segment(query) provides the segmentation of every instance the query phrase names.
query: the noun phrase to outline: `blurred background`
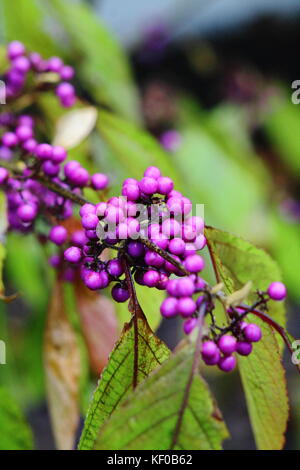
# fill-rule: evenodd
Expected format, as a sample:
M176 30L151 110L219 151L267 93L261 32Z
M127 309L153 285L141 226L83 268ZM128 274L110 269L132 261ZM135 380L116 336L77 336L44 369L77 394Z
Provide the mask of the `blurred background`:
M117 112L127 123L123 128L119 121L111 122L103 115L90 137L71 150L72 156L81 160L86 166L107 172L112 180L112 193L119 191L123 177L139 177L147 164L158 163L177 176L188 197L195 203L205 204L205 223L237 234L266 249L279 263L289 292L288 309L288 329L298 339L300 334L299 306L300 302L299 274L300 262L300 105L292 103L292 82L300 79L298 48L300 41L300 3L296 0L247 0L152 0L152 2L105 0L63 2L58 0L7 2L2 3L0 18L0 36L2 45L13 39L23 40L26 46L45 55L61 55L76 69L79 93L82 100ZM6 385L19 402L32 426L36 449L53 448L45 397L42 358L43 331L49 294L53 278L43 248L36 244L33 238L9 234L5 275L8 292L20 291L23 295L12 304L0 305L0 336L8 345L7 366L0 366L0 383ZM226 376L210 371L208 379L216 395L232 436L225 444L226 449L255 449L238 374ZM298 379L288 354L285 359L292 410L287 435L286 449L300 449L300 399ZM159 326L159 335L173 348L182 335L180 325L170 322ZM61 113L47 96L37 105L53 125L48 132L54 132L56 120ZM82 412L84 412L97 378L87 371L83 386ZM154 139L143 136L143 154L129 142L128 135L134 138L136 127L147 129ZM145 312L152 300L144 293ZM153 163L152 149L159 155ZM84 2L91 10L80 10ZM124 310L119 317L127 320Z

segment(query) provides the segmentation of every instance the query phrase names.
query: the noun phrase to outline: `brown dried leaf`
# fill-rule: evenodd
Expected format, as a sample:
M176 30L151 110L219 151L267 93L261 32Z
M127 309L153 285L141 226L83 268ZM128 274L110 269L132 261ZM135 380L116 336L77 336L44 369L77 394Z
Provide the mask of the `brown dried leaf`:
M60 450L70 450L74 448L75 440L75 436L79 421L79 390L80 368L80 354L76 339L75 333L71 325L65 312L65 307L63 287L61 282L57 280L54 287L49 307L44 346L44 358L46 377L46 383L49 407L53 430L57 448Z
M75 285L75 296L77 307L81 320L82 328L90 359L90 364L93 371L97 374L101 372L108 362L108 358L118 338L118 322L114 305L110 299L98 293L91 291L85 287L81 280L78 280Z

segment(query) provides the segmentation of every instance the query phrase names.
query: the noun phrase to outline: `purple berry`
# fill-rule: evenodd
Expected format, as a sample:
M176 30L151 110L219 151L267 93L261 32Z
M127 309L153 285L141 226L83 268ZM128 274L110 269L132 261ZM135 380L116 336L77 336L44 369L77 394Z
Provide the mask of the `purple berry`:
M25 151L29 153L34 153L38 144L37 145L37 141L35 139L31 138L32 139L29 139L24 142L23 142L22 146Z
M61 146L53 146L52 149L52 161L57 164L62 163L67 157L67 153L65 149Z
M148 266L153 266L157 268L159 268L164 264L164 260L159 254L152 251L147 251L146 255L145 256L145 261Z
M11 132L7 132L3 134L2 139L2 144L6 147L15 147L18 143L18 139L15 133Z
M171 253L177 255L181 255L185 250L185 242L180 238L175 238L171 240L170 240L168 248Z
M212 366L218 364L220 360L220 351L217 349L214 355L211 357L202 356L203 360L204 361L206 365L208 365Z
M145 285L149 287L155 287L158 283L160 280L160 276L158 272L153 270L149 270L144 274L143 279L144 285Z
M183 317L187 317L193 314L196 310L196 304L194 300L190 297L183 297L179 299L178 304L178 313L180 313Z
M80 209L79 213L81 217L82 217L88 214L96 214L96 206L92 204L88 203L85 203Z
M60 75L61 79L67 81L71 80L74 76L74 71L73 67L72 67L68 65L64 65L60 70Z
M22 125L16 128L15 132L19 140L19 141L23 142L33 137L33 132L31 127Z
M158 185L157 181L153 178L149 177L145 176L147 177L143 177L141 181L139 183L139 187L140 191L144 193L144 194L151 195L157 192Z
M97 216L95 214L91 213L84 214L81 220L82 226L87 230L94 230L96 229L99 222L99 220Z
M107 175L101 173L97 173L91 176L91 183L92 187L96 190L102 190L106 188L108 186L109 182Z
M137 257L141 257L144 253L144 247L142 243L134 241L132 241L128 243L127 250L129 255L136 258Z
M236 352L241 355L243 356L247 356L252 352L252 348L253 348L251 343L243 341L239 341L236 345Z
M161 313L165 318L169 318L174 316L177 315L178 311L177 310L178 301L177 299L172 297L169 297L163 301L160 308Z
M235 368L236 364L236 358L233 356L227 356L225 357L221 357L218 363L218 367L221 368L219 369L225 372L229 372L233 370Z
M52 146L46 143L41 143L43 144L39 144L36 148L35 153L37 157L38 158L42 160L47 160L52 158Z
M52 161L48 160L42 164L42 169L47 176L53 177L57 175L58 175L59 171L60 171L60 167L58 164L54 164Z
M174 185L173 181L168 177L159 177L157 181L158 183L158 187L157 191L159 194L166 195L170 193L173 189Z
M110 260L107 265L107 270L110 275L114 277L118 277L122 275L124 272L123 266L121 261L118 259L112 259L114 260Z
M23 55L24 53L25 55L25 48L23 44L21 42L17 41L13 41L8 45L7 50L8 58L11 60Z
M209 359L214 357L218 351L218 348L214 341L209 340L202 342L202 349L201 347L202 357L208 359Z
M47 61L47 68L50 72L54 72L56 73L60 72L61 69L63 65L63 62L60 57L54 57L56 56L52 57Z
M99 272L89 271L88 271L84 273L84 282L87 287L92 290L97 290L102 288L102 280L101 276Z
M80 261L81 257L81 251L78 247L72 246L65 250L64 255L65 260L71 263L77 263Z
M116 302L122 303L127 301L129 299L130 295L129 291L125 288L120 285L121 284L116 284L112 289L111 293L113 298Z
M148 177L150 178L157 179L161 176L161 172L160 171L157 167L153 166L151 166L147 168L144 173L144 177Z
M251 342L257 342L261 340L262 334L261 330L259 326L255 324L248 324L243 330L243 331L246 341Z
M61 245L66 242L68 234L66 228L62 226L58 225L53 227L52 227L49 234L49 239L54 243L57 245Z
M285 299L287 292L286 288L284 284L280 282L274 282L270 284L267 291L271 299L278 301Z
M67 82L62 82L57 86L56 91L56 95L62 100L67 100L75 95L75 90L73 86Z
M86 244L88 241L84 231L82 230L77 230L73 232L71 238L71 242L76 245L82 246Z
M202 257L198 255L191 255L186 258L184 262L184 266L188 271L196 273L201 271L204 269L205 265L204 261Z
M12 63L13 69L23 74L25 74L29 71L31 66L30 62L28 58L23 56L19 56L21 57L17 57Z
M183 329L185 333L186 334L190 334L196 326L197 324L197 319L195 318L188 318L190 319L185 320L183 325Z
M7 181L9 174L7 169L0 167L0 184L4 184Z
M180 147L181 143L181 135L175 130L166 130L161 136L160 139L161 144L167 151L174 152Z
M193 295L195 290L194 284L192 280L187 277L178 280L178 285L177 283L178 289L178 295L182 297L188 297Z
M19 218L20 218L22 222L27 223L32 222L35 218L37 214L37 210L35 206L28 204L24 204L18 207L17 214Z
M218 343L218 346L221 352L226 355L230 355L231 354L235 351L236 347L236 342L237 344L236 338L230 335L223 335L220 339Z
M140 195L140 191L139 187L137 183L129 183L125 185L124 185L122 189L122 195L126 197L129 201L135 201L139 199Z

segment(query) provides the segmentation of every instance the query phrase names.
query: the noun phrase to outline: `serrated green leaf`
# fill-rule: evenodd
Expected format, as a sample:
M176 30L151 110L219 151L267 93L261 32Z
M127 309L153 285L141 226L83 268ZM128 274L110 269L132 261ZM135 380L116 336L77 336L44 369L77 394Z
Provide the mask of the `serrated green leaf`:
M172 178L178 190L182 190L181 180L170 157L162 148L156 140L149 133L129 122L106 111L99 111L98 129L102 138L110 147L119 163L125 170L126 174L134 178L141 178L147 166L152 165L158 166L163 174Z
M9 393L4 387L0 387L0 415L1 431L0 450L28 450L33 448L32 433L21 412L18 405Z
M251 422L258 449L281 449L284 444L284 438L288 417L288 399L287 395L285 373L282 365L280 349L277 340L271 327L261 320L249 315L249 319L260 325L263 332L262 340L254 346L252 354L248 358L239 357L239 368L246 397ZM254 288L265 290L272 281L278 281L281 277L277 265L267 253L248 242L231 234L210 227L205 230L211 255L217 277L224 282L228 293L238 289L249 280L253 281ZM281 325L285 327L285 313L283 304L279 302L270 302L270 316Z
M134 373L134 368L137 368L137 383L142 382L149 374L152 371L168 358L169 352L168 348L153 334L145 319L139 317L138 321L138 335L137 344L135 341L135 334L134 323L126 324L120 338L111 354L109 362L102 375L89 408L79 445L79 449L86 450L92 448L99 429L111 414L120 404L128 394L133 387ZM135 354L136 349L138 352L137 357ZM138 360L135 364L135 356Z
M139 450L166 450L170 449L183 450L189 450L220 449L223 441L228 435L226 427L207 386L198 373L193 374L189 384L194 354L192 348L185 348L174 355L138 387L134 394L128 396L126 400L104 425L100 430L95 443L95 449L124 450L134 449ZM189 387L189 392L186 397L186 388Z
M53 13L66 30L71 46L76 57L76 63L78 75L82 78L90 95L91 95L98 101L112 107L116 111L125 117L134 121L139 121L138 102L137 93L132 82L131 73L127 59L121 47L115 39L106 29L99 18L96 18L94 14L87 5L82 2L71 2L68 0L52 0L48 3L53 9Z
M54 43L48 35L43 31L43 20L42 13L37 0L17 0L13 1L9 0L3 0L1 8L2 18L4 28L5 40L10 41L17 40L22 41L29 50L37 51L47 56L57 54L57 49Z

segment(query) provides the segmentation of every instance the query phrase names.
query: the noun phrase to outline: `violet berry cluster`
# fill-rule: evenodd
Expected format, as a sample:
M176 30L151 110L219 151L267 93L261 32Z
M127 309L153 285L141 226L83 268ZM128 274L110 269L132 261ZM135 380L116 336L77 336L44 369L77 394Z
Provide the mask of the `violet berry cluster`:
M42 58L40 54L36 52L27 52L24 44L18 41L12 41L7 48L7 55L10 65L9 69L4 74L3 79L6 85L6 96L8 100L18 97L24 90L28 81L30 72L33 74L33 79L44 73L51 72L57 74L57 82L55 92L62 106L67 108L73 106L76 100L76 96L74 86L70 82L74 76L74 70L71 66L64 64L63 60L59 57L52 57L46 60Z
M122 189L122 195L97 204L84 204L80 210L81 221L84 231L81 242L68 247L63 255L69 264L80 266L81 276L86 286L93 290L105 288L112 283L112 298L118 302L125 302L130 297L125 280L122 258L126 258L136 282L146 287L166 290L172 275L185 276L179 266L190 272L200 286L201 282L197 275L204 267L204 260L197 252L205 247L206 241L203 234L204 222L200 216L191 216L192 202L175 189L173 181L168 177L162 176L159 169L153 166L146 169L143 177L140 181L130 178L125 180ZM108 249L118 253L115 258L106 261L104 256ZM161 249L168 259L158 253Z

